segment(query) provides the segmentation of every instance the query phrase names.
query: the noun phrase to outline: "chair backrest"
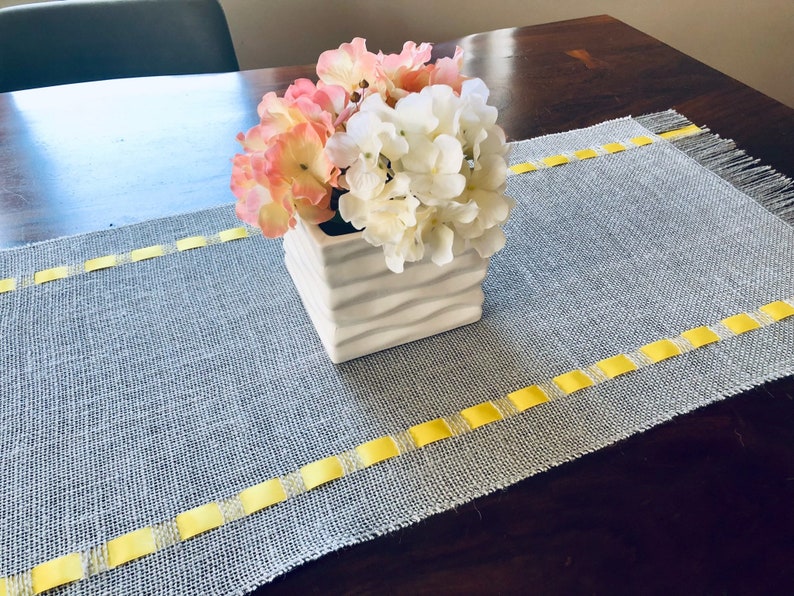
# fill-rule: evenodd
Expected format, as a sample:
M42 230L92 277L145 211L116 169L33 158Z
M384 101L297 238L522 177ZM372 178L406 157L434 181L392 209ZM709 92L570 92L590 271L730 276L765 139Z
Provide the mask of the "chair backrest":
M235 71L239 68L225 16L217 0L60 0L0 9L0 92L61 84L126 77Z

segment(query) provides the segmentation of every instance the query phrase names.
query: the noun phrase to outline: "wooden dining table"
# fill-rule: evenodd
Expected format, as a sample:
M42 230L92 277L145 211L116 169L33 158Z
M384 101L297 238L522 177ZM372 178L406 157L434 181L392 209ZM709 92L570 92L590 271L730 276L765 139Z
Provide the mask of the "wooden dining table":
M257 594L334 593L385 593L693 594L792 593L794 578L794 378L788 377L715 403L499 491L390 534L327 555L294 570L258 590ZM314 77L313 66L291 66L233 73L113 80L0 94L0 247L5 248L195 210L233 201L228 185L236 133L256 124L256 105L266 91L283 91L296 77ZM509 140L518 140L582 127L614 118L674 109L696 123L736 142L741 149L787 176L794 177L794 110L607 15L482 33L436 44L435 56L450 55L458 44L465 50L464 73L485 80Z

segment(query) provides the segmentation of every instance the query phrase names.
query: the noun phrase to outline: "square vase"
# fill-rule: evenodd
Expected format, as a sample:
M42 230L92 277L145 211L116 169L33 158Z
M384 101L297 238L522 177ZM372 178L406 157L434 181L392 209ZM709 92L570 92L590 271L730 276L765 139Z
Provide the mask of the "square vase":
M308 314L332 362L338 363L426 337L478 321L481 317L484 297L481 287L490 259L480 257L474 249L461 254L444 266L437 266L428 259L415 263L406 263L403 273L394 273L387 268L381 248L370 245L363 238L362 231L338 236L329 236L317 226L300 222L284 236L285 263Z

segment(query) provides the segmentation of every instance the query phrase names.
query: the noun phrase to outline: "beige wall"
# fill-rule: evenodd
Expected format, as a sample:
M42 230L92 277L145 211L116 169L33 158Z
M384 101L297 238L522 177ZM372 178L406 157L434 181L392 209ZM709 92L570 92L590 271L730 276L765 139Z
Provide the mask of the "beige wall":
M513 26L534 24L598 14L610 14L794 108L794 0L572 0L367 0L220 0L225 10L242 69L314 62L319 53L355 36L367 37L369 49L397 50L405 40L424 41L442 41L476 32ZM1 7L36 0L0 0Z

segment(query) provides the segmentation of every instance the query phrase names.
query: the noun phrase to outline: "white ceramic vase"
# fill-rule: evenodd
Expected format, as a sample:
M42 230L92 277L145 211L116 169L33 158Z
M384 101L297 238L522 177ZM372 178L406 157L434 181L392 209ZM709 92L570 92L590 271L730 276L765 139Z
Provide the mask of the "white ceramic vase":
M404 272L397 274L387 269L382 250L367 243L360 232L330 237L317 226L299 221L297 227L284 236L285 263L316 330L331 360L338 363L456 328L480 320L482 313L483 293L481 287L489 261L473 250L458 256L449 264L439 267L428 259L415 263L406 263Z

